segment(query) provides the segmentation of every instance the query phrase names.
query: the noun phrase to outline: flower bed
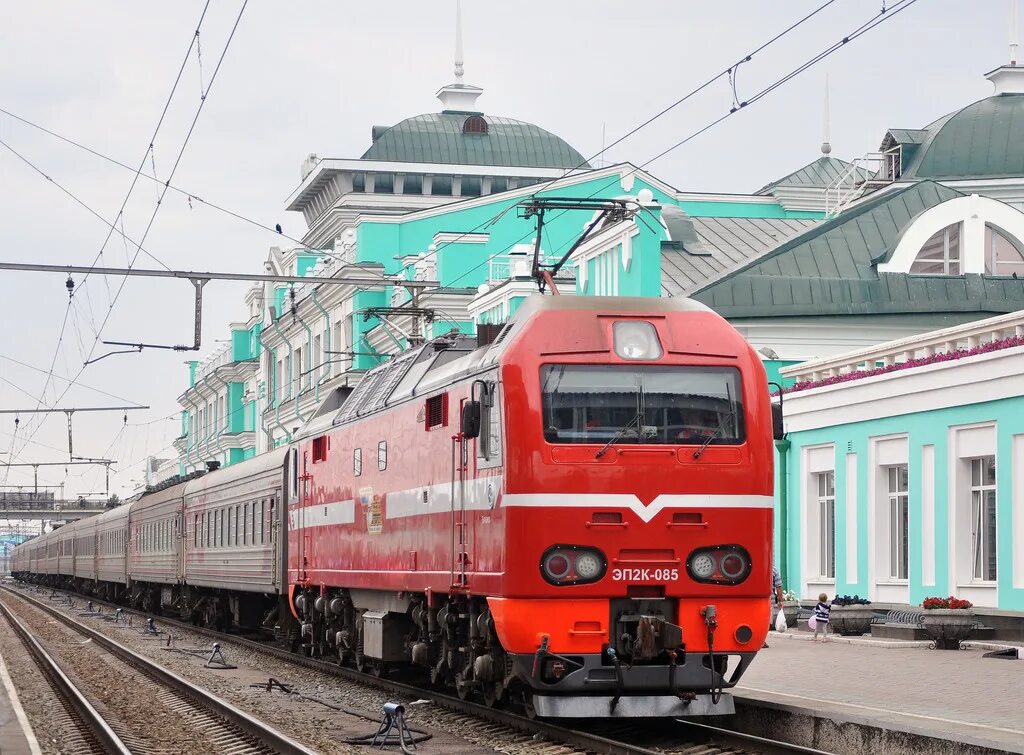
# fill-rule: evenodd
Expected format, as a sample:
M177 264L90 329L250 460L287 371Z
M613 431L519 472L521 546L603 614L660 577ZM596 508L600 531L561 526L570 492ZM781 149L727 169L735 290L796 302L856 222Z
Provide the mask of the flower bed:
M872 619L875 615L869 601L856 595L852 596L845 595L836 597L832 602L830 617L830 624L834 631L845 636L858 636L870 632Z
M925 630L937 649L959 649L962 641L968 638L973 630L974 623L973 604L969 601L950 597L928 597L921 604L925 610L922 622Z
M1024 336L1013 336L970 348L963 348L908 360L888 365L831 376L817 380L801 381L784 390L784 393L792 393L819 387L827 386L936 363L956 360L977 355L1014 347L1024 346Z

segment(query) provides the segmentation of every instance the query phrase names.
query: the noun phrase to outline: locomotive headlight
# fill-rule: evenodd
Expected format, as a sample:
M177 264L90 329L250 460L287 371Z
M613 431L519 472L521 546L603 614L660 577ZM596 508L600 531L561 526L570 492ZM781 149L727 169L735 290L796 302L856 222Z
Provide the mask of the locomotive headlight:
M642 321L616 321L613 326L613 339L615 352L620 358L630 360L652 360L660 358L663 353L655 328L650 322Z
M584 552L578 556L575 562L575 571L580 580L588 581L592 580L600 574L602 567L601 561L595 553L591 552Z
M540 562L541 575L548 583L558 586L568 586L596 582L604 576L607 566L607 560L602 552L592 547L570 545L556 545L549 548L542 556Z
M738 545L721 545L699 548L690 553L687 559L687 570L691 578L699 582L729 585L736 585L747 579L751 572L751 560L747 550Z
M715 571L715 560L709 553L701 553L694 558L691 563L691 571L696 578L701 579L707 579L711 578Z

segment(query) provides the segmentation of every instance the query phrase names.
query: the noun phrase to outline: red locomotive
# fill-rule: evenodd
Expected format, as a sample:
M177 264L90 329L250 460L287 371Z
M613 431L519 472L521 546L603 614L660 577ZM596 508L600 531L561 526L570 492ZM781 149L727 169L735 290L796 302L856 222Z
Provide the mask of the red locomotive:
M369 371L337 415L296 446L289 495L289 581L298 617L313 650L373 667L412 661L464 693L476 691L492 702L517 687L540 716L677 715L724 711L729 703L707 693L735 683L763 642L768 627L772 509L772 417L763 366L754 351L728 323L701 305L686 300L534 296L486 349L462 339L430 344Z
M541 716L674 716L732 712L731 699L720 692L736 682L761 646L768 628L772 518L772 415L763 367L754 351L728 323L703 306L686 300L533 296L489 345L455 334L406 352L368 372L349 395L328 398L293 446L155 493L100 518L91 552L109 555L124 536L109 532L106 520L129 531L125 569L74 558L69 573L46 554L54 533L20 547L14 562L19 577L47 574L50 582L73 577L79 589L103 591L211 623L258 623L277 595L288 602L304 652L381 673L390 667L421 667L434 681L491 703L511 698Z

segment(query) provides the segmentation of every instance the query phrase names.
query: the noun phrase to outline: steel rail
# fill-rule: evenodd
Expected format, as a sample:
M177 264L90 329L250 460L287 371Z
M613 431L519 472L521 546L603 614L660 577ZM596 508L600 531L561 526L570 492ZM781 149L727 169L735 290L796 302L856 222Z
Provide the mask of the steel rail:
M154 678L159 682L194 701L282 755L317 755L317 753L263 722L204 689L197 687L182 677L72 618L60 611L38 600L1 584L0 589L10 593L52 616L77 632L89 638L118 658Z
M55 659L51 656L4 602L0 600L0 610L56 690L65 699L93 736L104 751L118 755L132 755L130 751L101 715L67 676Z

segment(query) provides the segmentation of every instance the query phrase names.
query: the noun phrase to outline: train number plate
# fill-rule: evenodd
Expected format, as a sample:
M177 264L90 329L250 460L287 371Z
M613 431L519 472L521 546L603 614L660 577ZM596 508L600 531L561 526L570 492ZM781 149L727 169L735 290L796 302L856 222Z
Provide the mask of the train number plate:
M612 581L638 582L648 582L653 581L660 582L675 581L679 579L679 569L675 568L617 568L611 571Z

